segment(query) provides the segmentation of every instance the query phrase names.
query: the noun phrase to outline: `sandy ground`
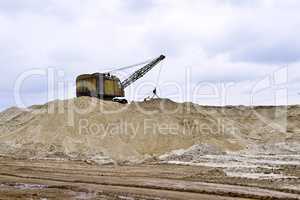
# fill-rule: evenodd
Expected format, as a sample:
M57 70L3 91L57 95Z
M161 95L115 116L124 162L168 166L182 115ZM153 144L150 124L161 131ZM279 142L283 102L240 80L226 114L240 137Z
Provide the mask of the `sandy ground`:
M145 102L135 102L125 105L86 97L50 102L44 105L35 105L26 109L10 108L0 113L0 199L36 199L40 200L57 199L206 199L300 199L300 106L259 106L255 107L235 106L218 107L197 105L192 103L177 103L167 99L156 99Z
M75 161L39 160L18 160L2 157L0 160L0 199L37 199L41 200L52 199L213 199L211 200L231 199L300 199L299 184L300 170L299 166L289 165L284 168L286 174L297 177L298 178L261 179L257 179L242 177L235 177L227 176L221 169L223 168L204 166L189 166L162 164L157 163L126 166L109 165L101 166L90 163Z

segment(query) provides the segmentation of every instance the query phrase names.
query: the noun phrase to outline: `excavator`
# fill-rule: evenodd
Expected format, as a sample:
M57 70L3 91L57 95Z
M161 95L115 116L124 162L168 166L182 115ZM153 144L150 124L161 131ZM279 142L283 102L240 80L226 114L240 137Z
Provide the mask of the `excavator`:
M125 88L126 88L142 77L152 69L160 62L165 59L165 55L160 55L160 56L152 60L147 64L141 68L131 74L129 77L122 81L116 76L111 74L110 72L104 73L83 74L78 76L76 79L76 96L78 97L85 96L94 97L105 100L109 100L125 104L128 103L126 99L124 99L125 93Z

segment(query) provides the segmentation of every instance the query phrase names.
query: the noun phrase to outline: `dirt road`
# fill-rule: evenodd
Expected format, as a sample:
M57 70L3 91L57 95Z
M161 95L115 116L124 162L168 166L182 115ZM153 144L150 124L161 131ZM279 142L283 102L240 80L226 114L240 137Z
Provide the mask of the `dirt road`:
M210 199L214 200L229 199L300 199L300 194L296 191L279 189L274 185L261 181L248 181L241 182L236 179L228 178L216 169L205 167L162 165L155 164L151 165L125 166L100 166L89 163L74 161L34 160L17 160L6 158L0 158L0 199L38 199L42 200L51 199Z

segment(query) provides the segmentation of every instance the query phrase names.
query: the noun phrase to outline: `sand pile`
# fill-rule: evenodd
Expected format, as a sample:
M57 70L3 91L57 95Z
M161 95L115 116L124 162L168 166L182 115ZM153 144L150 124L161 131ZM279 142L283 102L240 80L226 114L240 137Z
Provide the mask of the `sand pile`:
M0 113L0 154L12 156L31 158L57 158L90 160L100 163L129 162L139 162L150 157L162 155L177 149L189 149L183 154L190 159L194 156L205 154L219 154L230 152L246 151L252 153L260 153L264 151L254 151L256 147L264 147L277 148L276 144L283 145L284 153L299 151L296 146L300 143L300 107L295 106L289 107L257 107L253 108L242 106L221 108L217 107L200 106L192 103L177 103L167 99L157 99L145 102L134 102L128 105L124 105L108 101L99 100L95 98L83 97L67 100L50 102L44 105L38 105L32 106L27 109L12 108Z

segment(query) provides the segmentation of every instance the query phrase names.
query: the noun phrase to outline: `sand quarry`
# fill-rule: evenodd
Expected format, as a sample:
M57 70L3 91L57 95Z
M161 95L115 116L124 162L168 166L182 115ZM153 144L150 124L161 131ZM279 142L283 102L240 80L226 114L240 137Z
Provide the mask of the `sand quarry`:
M255 107L237 106L218 107L197 105L193 103L177 103L167 99L155 99L145 102L133 102L127 105L85 97L66 100L58 100L42 105L35 105L25 109L13 107L0 113L0 146L1 164L0 198L21 199L25 196L32 199L58 199L56 194L64 194L65 199L206 199L300 199L300 106L259 106Z

